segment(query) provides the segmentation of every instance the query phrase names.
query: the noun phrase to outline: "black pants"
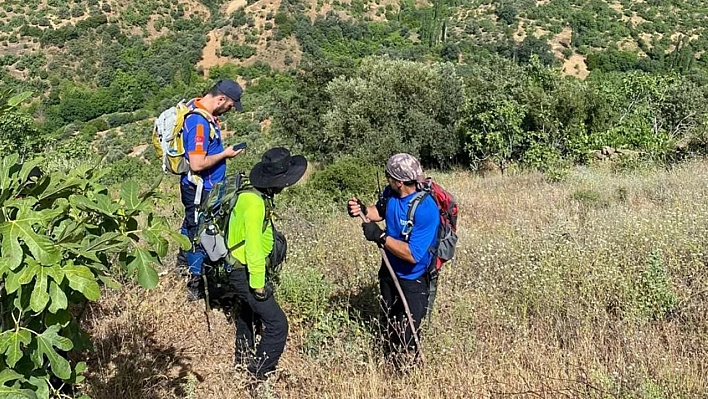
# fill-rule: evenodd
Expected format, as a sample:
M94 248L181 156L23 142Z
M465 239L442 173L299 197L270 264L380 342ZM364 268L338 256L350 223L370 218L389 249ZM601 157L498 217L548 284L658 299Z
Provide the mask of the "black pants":
M393 280L386 266L382 265L378 275L381 295L381 304L384 314L386 329L384 333L387 344L386 353L389 354L404 351L417 353L415 340L405 313L405 308L396 288ZM426 316L427 312L429 292L429 282L427 273L415 280L398 279L400 285L408 303L414 323L416 333L420 339L420 327L422 319Z
M248 360L248 371L257 377L262 378L267 373L274 370L284 349L288 332L288 323L285 315L273 296L263 301L258 301L253 295L249 287L247 271L244 267L237 267L230 273L230 283L235 288L237 296L240 302L240 312L236 321L236 340L235 344L236 360ZM255 335L260 331L261 337L258 347L255 351L255 356L251 357L255 344Z

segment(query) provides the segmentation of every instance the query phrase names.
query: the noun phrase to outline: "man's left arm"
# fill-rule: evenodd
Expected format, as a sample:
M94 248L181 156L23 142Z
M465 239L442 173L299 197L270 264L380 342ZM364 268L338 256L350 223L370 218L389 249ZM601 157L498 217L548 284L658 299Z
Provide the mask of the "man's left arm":
M437 229L439 222L439 214L435 204L425 200L417 209L411 234L409 241L398 240L389 236L382 230L378 242L393 255L400 259L412 264L418 263L428 252L431 244L437 233ZM375 238L376 233L369 232L367 238L371 241L377 241L370 238ZM367 235L366 228L365 229L365 235Z
M413 264L417 263L411 252L409 244L404 241L398 240L391 237L387 236L384 243L383 247L389 251L393 255L409 263Z
M397 257L403 260L413 264L419 263L429 253L430 247L437 233L437 229L439 224L439 212L434 202L430 199L425 199L417 209L414 218L414 222L409 241L407 242L388 237L386 239L384 246L387 250Z
M385 230L380 227L377 223L373 221L362 223L364 235L368 241L375 242L380 246L388 250L395 256L404 260L410 263L416 263L414 258L411 253L408 243L393 238L388 235Z

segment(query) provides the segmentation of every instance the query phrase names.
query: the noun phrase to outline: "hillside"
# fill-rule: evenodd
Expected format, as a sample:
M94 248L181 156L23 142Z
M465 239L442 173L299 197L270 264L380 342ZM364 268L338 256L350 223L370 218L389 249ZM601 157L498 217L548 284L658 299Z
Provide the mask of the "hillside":
M121 49L117 48L114 41L138 40L148 44L163 38L180 41L171 34L200 31L196 46L200 47L201 55L189 59L206 74L211 66L229 63L251 65L258 60L280 70L296 66L301 58L304 37L298 38L296 24L301 16L312 22L329 14L345 20L360 23L395 24L400 30L401 39L409 45L421 41L430 46L445 44L460 46L464 58L467 45L502 45L508 41L527 44L534 50L549 50L565 73L586 77L587 55L608 49L623 51L655 59L682 49L699 59L705 51L708 41L703 33L708 6L702 1L679 0L669 2L653 1L557 0L508 2L483 0L455 2L441 0L433 3L405 1L297 1L261 0L257 1L181 0L177 3L161 0L123 2L112 0L80 0L67 3L49 0L6 0L0 8L0 48L4 70L17 80L38 79L47 83L53 75L100 86L101 60L111 56L121 58ZM534 38L548 45L540 48Z
M460 76L495 57L505 58L522 67L530 66L532 57L562 74L585 79L591 74L644 72L669 76L676 72L700 87L708 74L705 57L708 35L703 34L707 5L697 0L608 2L603 0L503 1L322 0L178 0L121 1L77 0L66 3L54 0L6 0L0 7L0 89L32 91L33 104L27 109L45 134L46 144L73 158L88 151L116 162L131 154L150 161L150 151L142 153L151 118L179 99L199 95L219 77L236 77L248 88L244 100L250 113L226 116L227 130L239 129L249 135L272 130L291 137L306 129L322 129L323 121L311 123L302 115L294 126L282 118L291 111L320 118L327 112L326 85L338 75L349 76L366 57L382 56L425 63L454 62ZM298 100L307 90L313 101ZM683 116L697 117L699 111L687 111ZM301 109L283 111L285 103ZM141 169L134 161L127 170ZM672 130L669 135L684 142Z
M707 3L697 0L490 0L142 0L0 0L0 397L23 398L220 398L224 397L293 398L467 398L471 397L694 398L708 393L706 323L708 194L706 190L708 143L708 66ZM227 174L251 170L266 149L283 145L308 158L307 178L278 195L274 218L289 242L288 260L275 293L291 324L287 348L275 377L255 388L232 362L233 326L221 311L209 311L212 331L205 330L203 304L186 302L183 277L173 273L175 245L190 246L178 229L183 217L177 175L163 175L150 139L155 117L180 100L200 96L222 78L236 79L244 88L244 112L221 115L224 144L247 143L248 150L227 162ZM342 205L353 196L372 202L380 188L385 161L399 151L416 155L424 168L455 195L461 207L458 256L443 272L435 316L425 325L424 348L428 364L398 374L381 353L376 271L379 263L377 249L361 237L361 224L346 217Z
M279 372L258 395L249 395L249 382L244 373L233 369L233 326L221 311L209 312L212 331L208 331L202 303L186 303L182 280L173 276L168 265L158 287L148 292L129 285L121 292L109 291L90 311L86 323L97 349L88 356L89 374L83 391L96 399L185 398L439 398L560 397L583 398L696 398L707 392L705 316L708 279L705 271L708 217L707 162L699 160L675 169L618 174L610 170L578 168L562 184L549 184L539 173L481 178L462 173L433 173L436 178L459 197L461 238L456 261L443 270L434 318L426 327L423 344L429 364L407 374L397 374L382 359L376 306L378 255L377 248L364 240L358 223L348 218L340 206L311 218L286 210L278 220L289 240L289 255L277 295L290 319L290 334Z

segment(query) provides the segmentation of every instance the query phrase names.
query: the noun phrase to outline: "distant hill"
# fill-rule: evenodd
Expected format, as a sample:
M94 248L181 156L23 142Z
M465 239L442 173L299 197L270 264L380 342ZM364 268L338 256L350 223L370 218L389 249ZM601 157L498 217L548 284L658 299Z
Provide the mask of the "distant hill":
M139 120L181 97L198 94L209 84L208 79L237 75L248 85L267 75L275 79L261 89L261 95L249 96L249 108L255 111L268 105L267 91L288 82L304 59L359 62L365 56L385 54L397 58L427 62L443 60L465 65L485 52L497 53L523 64L536 54L544 64L557 67L565 74L585 79L592 71L658 71L675 70L685 73L697 67L706 71L708 35L704 34L708 3L697 0L648 1L562 0L469 0L200 0L152 0L130 1L106 0L4 0L0 6L0 89L31 90L36 101L31 111L44 128L65 135L83 128L85 135ZM108 120L86 129L82 124L100 117Z
M328 14L350 21L385 23L393 21L407 27L405 39L415 42L424 39L430 44L453 43L493 44L509 40L519 43L530 37L544 40L566 73L582 77L587 75L586 55L598 50L613 49L631 52L641 56L658 52L670 53L680 46L690 46L694 57L700 58L708 45L708 36L703 35L708 9L706 2L695 0L656 1L554 0L493 1L485 0L463 1L442 0L430 3L426 1L362 0L261 0L257 1L181 0L176 3L164 0L129 1L103 0L80 0L67 2L55 0L6 0L0 7L0 48L4 69L14 78L24 80L33 77L36 69L47 70L50 65L79 70L82 60L106 43L96 43L95 32L109 30L110 34L120 33L150 42L198 23L205 41L197 66L206 72L211 66L229 63L248 66L259 60L281 70L298 64L302 56L302 49L292 26L300 15L312 21ZM100 28L109 24L110 29Z

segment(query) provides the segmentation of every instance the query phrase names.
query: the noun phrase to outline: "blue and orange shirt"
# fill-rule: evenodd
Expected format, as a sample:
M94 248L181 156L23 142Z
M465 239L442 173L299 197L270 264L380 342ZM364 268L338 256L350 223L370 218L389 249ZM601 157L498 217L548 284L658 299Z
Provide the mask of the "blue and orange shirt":
M220 154L224 149L221 133L219 119L213 115L209 121L203 116L199 114L190 114L185 119L183 130L183 140L187 161L192 154L208 155ZM224 180L226 175L226 160L222 160L210 168L199 173L204 182L204 189L208 190L212 188L215 184ZM192 109L199 108L204 109L198 98L190 101L187 105ZM182 184L191 184L188 180L187 175L183 175L181 179ZM214 137L210 137L211 126L214 126Z
M429 194L419 203L414 216L414 222L408 243L411 254L416 263L414 264L399 258L386 250L388 258L398 277L407 280L415 280L426 272L433 256L431 248L435 243L440 222L439 211L434 199ZM415 192L402 198L394 196L388 197L385 213L386 231L389 236L397 240L404 241L403 230L407 223L408 209L411 201L419 192Z

